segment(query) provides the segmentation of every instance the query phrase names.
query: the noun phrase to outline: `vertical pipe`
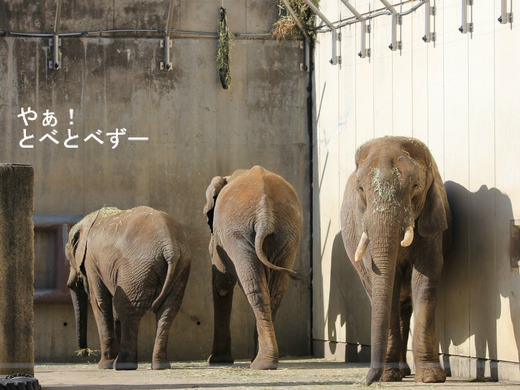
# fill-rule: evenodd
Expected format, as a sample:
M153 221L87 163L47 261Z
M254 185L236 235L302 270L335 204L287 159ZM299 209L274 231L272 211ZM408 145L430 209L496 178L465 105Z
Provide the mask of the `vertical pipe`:
M352 6L348 0L341 0L343 3L349 10L358 20L361 24L361 50L359 54L358 55L362 58L367 58L366 39L367 30L366 23L366 19Z
M336 28L318 8L313 4L311 0L304 0L305 2L314 13L318 15L323 22L331 29L332 41L332 57L330 61L331 64L334 65L338 64L337 50L336 46L337 40L337 35Z
M360 58L366 58L367 51L366 50L366 21L363 19L361 22L361 49L358 55L359 55Z
M302 33L304 37L304 70L309 72L310 64L309 49L310 43L309 45L310 38L306 30L293 9L287 0L282 0L282 2L288 11L295 23L298 27Z
M163 69L167 71L171 70L172 66L170 54L170 38L169 36L171 29L172 18L174 6L174 0L170 0L169 10L167 18L165 32L165 36L163 42L165 53L164 65Z
M62 0L58 0L57 3L55 16L54 31L52 43L53 47L53 57L52 68L56 70L62 67L61 66L59 55L59 42L60 42L59 38L60 24L61 16Z
M54 35L58 35L60 31L60 22L61 16L62 0L58 0L57 3L55 18L54 31Z

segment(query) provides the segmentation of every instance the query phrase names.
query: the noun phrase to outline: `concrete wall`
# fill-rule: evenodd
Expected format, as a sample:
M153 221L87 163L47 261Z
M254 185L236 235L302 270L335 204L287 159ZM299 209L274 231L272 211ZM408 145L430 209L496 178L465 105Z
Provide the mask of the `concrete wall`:
M393 52L388 48L391 38L391 17L387 15L371 19L371 33L367 38L372 54L371 58L359 59L361 37L359 23L341 27L342 40L337 46L342 58L342 65L331 66L331 33L320 33L316 51L315 99L316 141L314 195L314 254L313 338L317 353L341 360L367 360L370 342L370 311L368 299L345 253L341 239L339 210L347 178L354 169L354 152L365 140L384 135L403 135L417 137L429 145L446 183L454 215L455 231L453 252L445 263L436 322L439 344L448 373L454 376L520 380L519 352L520 346L520 276L518 267L512 267L510 258L512 225L520 219L520 183L518 179L520 136L515 126L519 123L520 79L518 71L520 64L519 28L517 24L499 25L500 1L474 2L473 11L474 34L461 34L461 1L438 1L435 22L436 42L425 43L422 38L425 34L424 5L402 19L402 51ZM352 17L347 8L338 0L322 0L319 6L330 21ZM381 1L358 0L350 2L362 13L382 9ZM405 11L421 2L410 2L395 9ZM520 5L513 2L513 14L520 12Z
M280 42L270 39L269 32L277 17L278 0L242 0L226 1L229 28L233 33L254 34L236 38L231 49L231 89L221 89L215 62L217 46L216 34L220 3L202 1L175 1L171 32L173 71L160 71L160 62L164 60L164 49L160 47L161 35L153 32L124 32L61 37L62 68L56 71L48 68L52 55L48 37L0 36L0 161L33 164L35 175L35 215L56 215L65 220L86 214L106 204L124 209L145 204L170 213L185 227L193 252L192 269L183 304L171 330L169 353L170 360L207 358L211 348L213 323L210 261L207 248L210 232L202 213L206 188L212 177L259 164L282 175L294 185L306 210L302 243L296 267L307 271L310 266L310 238L309 145L306 114L308 75L299 69L303 56L299 42ZM105 29L164 29L170 1L82 1L63 2L60 31L64 33ZM70 361L76 348L72 304L35 304L35 361ZM281 355L305 355L310 353L310 281L292 281L277 318L276 327ZM56 1L34 2L18 1L0 1L0 29L15 32L53 33ZM63 278L62 270L54 265L57 255L55 227L36 231L36 290L55 289ZM253 352L254 317L243 295L237 291L232 320L234 358L249 358ZM150 360L155 323L150 313L142 322L139 343L140 360ZM98 347L97 332L91 315L89 335L93 349ZM39 116L26 125L19 115L30 108ZM69 130L80 137L71 142L79 147L70 150L64 146ZM58 121L56 125L44 126L45 111L53 112ZM126 128L117 146L109 133ZM24 129L31 139L21 147ZM128 137L148 137L148 141L130 141ZM103 144L92 139L83 141L92 134L98 136ZM55 144L46 134L60 142Z

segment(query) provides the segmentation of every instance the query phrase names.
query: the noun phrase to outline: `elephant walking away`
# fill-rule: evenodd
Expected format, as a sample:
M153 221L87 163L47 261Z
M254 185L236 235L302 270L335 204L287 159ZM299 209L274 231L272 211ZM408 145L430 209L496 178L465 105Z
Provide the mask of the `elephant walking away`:
M233 363L231 348L230 320L234 287L237 280L247 298L256 318L255 344L255 355L250 367L254 369L277 369L279 353L273 324L276 314L286 290L290 276L295 276L296 272L292 270L300 240L303 216L299 198L293 187L281 177L259 166L255 166L249 170L238 170L228 177L214 177L206 191L206 203L204 209L212 233L209 248L212 259L212 275L214 310L214 337L212 353L208 359L209 363Z
M419 140L402 137L383 137L367 142L358 149L355 156L356 168L349 178L346 186L341 212L342 236L348 256L358 273L371 302L372 309L371 326L371 366L366 379L367 384L377 381L398 381L411 372L406 360L406 352L412 309L415 314L415 323L413 333L413 351L416 382L445 382L446 375L439 362L434 321L438 286L443 264L443 257L450 240L451 215L444 185L433 157L427 147Z
M138 334L139 322L149 308L156 314L156 334L152 360L152 369L165 369L170 367L166 354L170 326L181 305L190 270L191 258L186 236L182 229L168 214L143 206L127 210L121 210L111 207L104 207L86 216L71 229L66 247L66 255L70 265L69 285L75 312L79 350L87 351L87 322L88 300L90 300L100 337L101 357L97 367L121 370L137 369L138 364Z

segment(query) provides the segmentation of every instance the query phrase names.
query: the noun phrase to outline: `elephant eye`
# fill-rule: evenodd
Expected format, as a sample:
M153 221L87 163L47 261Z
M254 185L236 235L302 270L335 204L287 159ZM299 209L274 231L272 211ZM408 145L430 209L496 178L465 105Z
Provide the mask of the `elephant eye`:
M362 186L358 186L359 191L363 192L364 190Z

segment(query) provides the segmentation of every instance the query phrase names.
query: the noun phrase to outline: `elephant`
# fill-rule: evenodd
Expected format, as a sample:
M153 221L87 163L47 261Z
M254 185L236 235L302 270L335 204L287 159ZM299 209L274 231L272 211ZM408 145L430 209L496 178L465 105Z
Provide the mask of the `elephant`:
M169 214L144 206L140 206L127 210L120 210L114 207L104 207L89 214L71 228L65 250L70 266L70 272L67 284L70 289L76 320L76 330L80 351L85 355L87 350L87 316L89 299L94 314L100 339L101 355L98 367L103 369L130 370L138 367L138 331L140 320L149 308L156 314L156 333L152 359L152 369L166 369L171 367L166 355L170 326L180 307L190 271L191 255L186 236L179 224Z
M290 277L298 278L298 273L292 270L299 246L303 220L302 206L295 189L282 177L259 166L255 166L248 170L237 170L227 177L215 176L206 190L206 202L204 210L211 232L209 250L212 261L212 280L214 311L214 335L212 352L208 359L209 364L232 363L230 321L234 286L238 281L255 315L256 325L254 338L255 352L250 368L259 370L276 369L278 365L279 352L273 323L288 284Z
M348 179L341 208L341 228L343 240L347 254L358 274L371 302L371 363L366 379L368 385L375 381L398 381L410 373L410 368L406 362L406 352L412 309L414 313L413 348L416 382L445 382L446 374L440 364L435 335L435 312L438 286L445 255L451 240L451 213L444 185L433 157L424 143L414 138L388 136L367 141L355 152L355 170Z

